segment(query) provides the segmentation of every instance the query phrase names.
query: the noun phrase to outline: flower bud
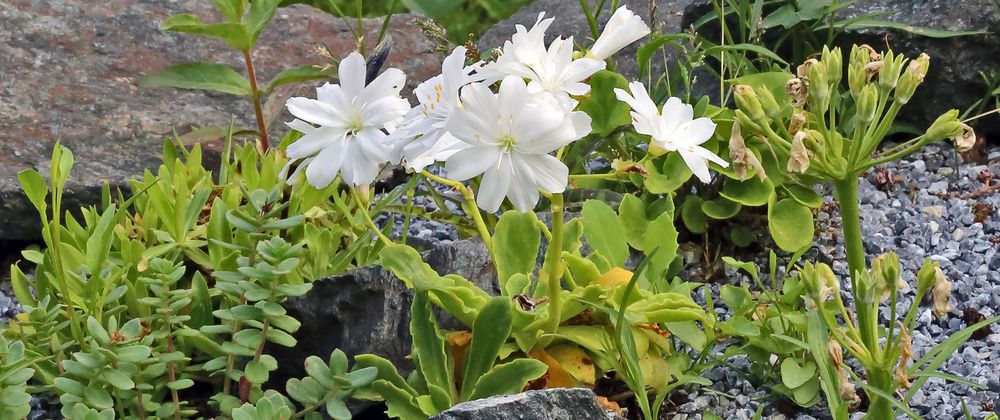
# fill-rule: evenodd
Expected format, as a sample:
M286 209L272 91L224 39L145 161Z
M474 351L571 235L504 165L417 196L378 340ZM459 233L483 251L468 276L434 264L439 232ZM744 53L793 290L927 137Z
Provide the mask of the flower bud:
M800 78L792 78L785 84L786 92L793 102L793 106L797 108L802 108L805 106L808 96L808 88L804 80Z
M957 151L964 153L970 151L975 145L977 138L973 129L969 126L963 123L959 123L962 129L962 133L954 137L955 146Z
M964 130L963 124L958 121L958 110L952 109L938 117L927 130L925 134L927 138L928 142L932 142L950 138L956 138L963 134Z
M873 271L859 270L856 283L858 288L857 293L857 299L860 304L874 304L880 301L886 287L882 277L871 272Z
M825 67L828 81L831 87L835 88L841 82L843 70L842 54L840 48L838 47L831 50L825 45L821 57L821 61Z
M936 317L940 317L946 315L951 309L949 302L952 290L952 284L946 277L943 271L939 267L935 267L935 279L931 292L933 300L933 312Z
M794 136L796 134L807 124L808 120L808 112L804 111L800 111L792 114L788 129L790 135Z
M922 83L928 71L930 58L927 54L921 53L917 59L911 61L902 75L901 75L895 91L895 100L903 104L907 103L914 93L918 85Z
M883 65L879 73L879 86L886 92L896 87L900 74L903 69L903 64L906 58L902 55L897 55L889 51L884 56L882 61Z
M906 286L901 284L900 269L900 263L898 257L892 252L876 257L872 263L871 271L874 276L881 276L881 283L885 286L882 291L881 301L886 301L894 290Z
M825 113L830 96L830 87L827 72L825 67L820 65L811 65L808 69L808 79L810 95L809 96L811 111L818 113Z
M858 120L865 124L871 123L874 120L877 109L878 97L877 87L872 84L866 84L856 99L856 109Z
M795 134L793 139L790 151L790 154L786 169L790 172L799 173L805 173L809 167L811 157L811 153L804 143L805 140L809 135L807 131L800 131Z
M766 124L767 119L757 92L750 85L737 85L734 89L735 99L737 106L753 119Z
M850 60L848 66L848 82L852 96L856 97L860 94L861 90L868 80L868 74L865 67L872 61L869 51L871 48L866 45L860 46L854 45L850 54Z
M749 117L746 113L739 109L735 110L736 120L741 128L741 135L742 131L746 131L746 134L751 135L758 134L762 133L762 127L755 121ZM766 121L762 121L760 122L766 124Z
M769 119L774 120L780 116L782 110L770 89L763 88L758 92L758 97L761 105L765 113Z
M917 274L917 302L933 287L936 277L935 269L938 267L938 263L931 261L929 258L924 260L923 264Z

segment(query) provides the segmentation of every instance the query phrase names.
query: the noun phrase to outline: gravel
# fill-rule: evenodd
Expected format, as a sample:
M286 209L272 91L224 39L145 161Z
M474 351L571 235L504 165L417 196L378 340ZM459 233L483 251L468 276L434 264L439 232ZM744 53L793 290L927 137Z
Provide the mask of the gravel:
M874 171L861 180L859 191L866 250L869 256L895 251L903 266L904 281L914 285L914 275L926 257L938 262L954 286L951 302L952 312L939 319L935 318L926 304L920 308L913 337L913 349L917 359L933 346L964 327L963 310L970 307L989 317L1000 313L1000 217L994 209L1000 209L1000 193L989 190L983 179L984 170L1000 175L1000 148L990 152L988 164L962 163L951 147L932 145L902 161L883 166L897 182L889 186L876 186ZM963 400L973 418L981 418L991 412L1000 394L1000 371L983 367L1000 365L1000 334L994 333L983 338L971 340L954 353L941 370L986 386L985 391L936 379L929 380L912 400L912 407L927 419L963 419ZM768 389L757 389L740 371L749 371L749 361L736 356L728 361L731 367L719 365L703 373L714 384L707 389L691 389L683 404L666 407L667 418L698 419L707 408L724 418L751 419L761 405L766 419L828 419L822 405L797 412L780 412ZM817 243L805 258L828 262L843 279L848 277L842 239L839 235L840 218L835 209L817 213ZM414 217L409 224L408 241L424 248L454 241L459 236L453 225ZM0 319L14 315L16 307L7 284L0 288ZM913 299L915 288L911 286L902 291L896 310L906 312ZM434 200L416 196L412 204L428 212L440 210ZM402 216L392 216L395 237L400 237L403 225ZM452 201L446 201L447 210L452 213L462 212ZM729 318L724 305L716 305L721 319ZM440 192L457 198L457 193L435 184ZM714 296L718 296L719 284L707 284ZM382 215L377 221L382 227L390 219ZM849 284L844 286L844 297L848 297ZM984 216L977 220L976 209ZM998 176L992 184L1000 183Z

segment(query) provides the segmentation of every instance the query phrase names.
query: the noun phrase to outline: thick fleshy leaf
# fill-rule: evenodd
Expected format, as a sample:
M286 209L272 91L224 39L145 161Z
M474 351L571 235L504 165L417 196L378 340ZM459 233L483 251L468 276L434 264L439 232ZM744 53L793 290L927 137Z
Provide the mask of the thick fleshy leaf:
M623 267L628 254L628 247L626 236L622 234L625 229L614 210L602 201L594 200L587 200L583 205L583 211L584 235L589 245L597 252L609 260L614 267Z
M768 207L768 225L772 236L776 244L782 249L789 252L795 252L811 245L813 241L814 231L813 217L812 212L809 208L790 198L786 198Z
M462 367L462 380L461 399L466 400L471 395L474 386L483 375L494 366L502 345L509 339L512 326L512 311L510 299L505 297L496 297L486 304L480 312L473 327L471 343L465 354Z
M520 273L529 275L534 271L540 245L540 232L535 214L530 212L507 211L502 215L496 225L493 241L499 282L502 290L506 290L505 283L514 275Z
M591 90L590 95L580 103L579 110L586 112L591 118L592 131L602 137L606 137L613 131L618 128L629 124L631 120L629 112L629 106L617 98L614 92L615 88L624 89L628 87L628 82L623 76L617 73L605 70L600 70L591 77L589 83Z

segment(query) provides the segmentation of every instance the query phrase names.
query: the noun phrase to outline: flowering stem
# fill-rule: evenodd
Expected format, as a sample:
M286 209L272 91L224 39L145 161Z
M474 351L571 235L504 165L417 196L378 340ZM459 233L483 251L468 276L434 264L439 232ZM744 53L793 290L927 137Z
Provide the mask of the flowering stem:
M848 174L846 179L833 182L835 196L839 204L845 247L851 279L852 291L857 297L857 273L866 268L858 203L858 184L857 177L853 174Z
M429 179L452 188L460 192L465 201L466 207L466 212L470 214L474 220L479 234L492 258L494 256L492 238L488 228L478 208L474 197L471 191L465 185L460 182L443 178L423 170L422 175Z
M361 201L359 192L354 188L351 189L351 194L356 205L360 213L363 217L364 221L368 228L374 232L382 242L386 245L392 244L392 241L382 233L382 232L374 222L368 210L368 206Z
M562 289L561 283L563 271L562 257L563 231L563 194L552 194L550 199L551 203L552 220L551 237L549 241L545 259L549 270L546 277L549 297L548 310L548 336L541 339L535 348L543 348L550 344L561 323L562 301L561 293Z
M250 84L251 92L251 96L254 107L261 145L261 150L266 153L269 148L269 141L262 109L261 100L261 94L258 88L250 50L243 50L247 71L247 76Z

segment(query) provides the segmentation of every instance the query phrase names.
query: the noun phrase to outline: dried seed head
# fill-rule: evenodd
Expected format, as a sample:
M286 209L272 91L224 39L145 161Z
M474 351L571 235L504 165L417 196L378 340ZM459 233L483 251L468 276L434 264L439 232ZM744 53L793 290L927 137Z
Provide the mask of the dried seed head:
M895 371L894 378L901 387L906 388L910 388L911 385L907 369L907 365L912 358L912 337L901 322L898 325L901 354L899 362Z
M951 309L949 302L952 290L952 284L946 277L943 271L939 267L935 267L935 280L931 291L933 300L933 312L936 317L941 317L947 314Z
M954 138L956 150L962 153L972 150L976 142L976 135L973 129L968 124L960 123L963 132Z
M804 141L808 134L806 131L799 131L794 137L792 142L789 159L787 165L787 169L789 172L804 173L808 170L812 153L805 145Z
M883 58L880 53L867 44L864 44L859 47L863 52L867 52L870 61L879 61Z
M809 69L811 66L819 64L819 60L813 58L807 60L801 64L797 67L796 72L798 78L807 78Z
M805 126L808 121L808 113L804 111L794 112L791 118L788 129L789 133L794 136Z
M797 108L802 108L805 106L808 96L808 88L805 82L802 78L793 78L788 81L785 86L786 92L793 102L793 106Z

